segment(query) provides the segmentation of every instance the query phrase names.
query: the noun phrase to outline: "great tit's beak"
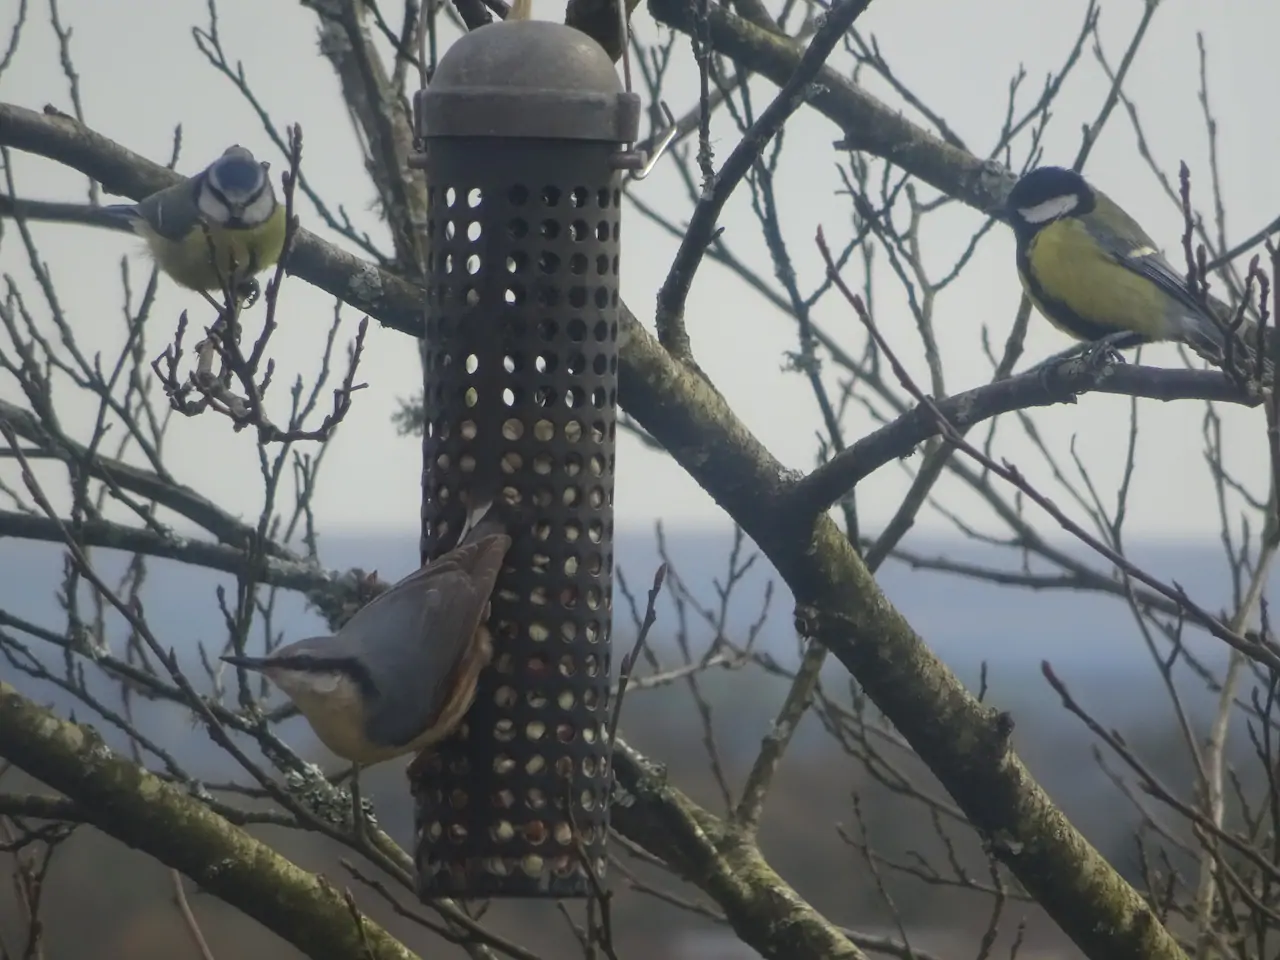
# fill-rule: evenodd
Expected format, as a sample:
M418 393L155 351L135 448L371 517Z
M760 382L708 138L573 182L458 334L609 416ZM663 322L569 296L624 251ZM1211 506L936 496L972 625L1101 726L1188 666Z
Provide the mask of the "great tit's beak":
M269 664L266 658L227 655L219 658L224 662L230 665L251 670L261 670Z

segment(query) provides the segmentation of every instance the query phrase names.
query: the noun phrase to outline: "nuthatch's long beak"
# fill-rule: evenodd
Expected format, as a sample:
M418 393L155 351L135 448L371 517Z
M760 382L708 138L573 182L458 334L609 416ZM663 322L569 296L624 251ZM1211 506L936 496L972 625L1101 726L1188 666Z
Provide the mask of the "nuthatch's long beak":
M261 670L269 664L266 658L227 655L220 658L222 661L234 666L252 670Z

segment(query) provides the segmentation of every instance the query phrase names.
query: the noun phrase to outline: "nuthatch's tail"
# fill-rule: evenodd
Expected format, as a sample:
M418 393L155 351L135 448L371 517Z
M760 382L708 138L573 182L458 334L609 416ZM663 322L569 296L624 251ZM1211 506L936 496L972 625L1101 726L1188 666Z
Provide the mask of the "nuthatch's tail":
M501 520L499 514L497 501L490 500L472 507L469 511L458 544L475 541L490 533L502 531Z
M515 527L519 525L524 514L520 507L499 497L481 505L469 512L463 532L458 541L458 545L469 542L474 542L490 535L503 533L512 536Z

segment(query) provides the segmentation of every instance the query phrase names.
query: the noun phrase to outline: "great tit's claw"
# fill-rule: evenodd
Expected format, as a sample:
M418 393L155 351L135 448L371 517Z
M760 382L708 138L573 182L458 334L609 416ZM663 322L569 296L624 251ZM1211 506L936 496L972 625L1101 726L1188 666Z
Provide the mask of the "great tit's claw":
M239 284L237 288L237 295L240 301L241 308L246 309L251 307L259 300L261 293L261 286L256 278L250 277Z
M1082 359L1093 371L1098 372L1113 364L1122 364L1126 363L1124 356L1119 352L1118 343L1119 335L1114 335L1090 344L1082 353Z

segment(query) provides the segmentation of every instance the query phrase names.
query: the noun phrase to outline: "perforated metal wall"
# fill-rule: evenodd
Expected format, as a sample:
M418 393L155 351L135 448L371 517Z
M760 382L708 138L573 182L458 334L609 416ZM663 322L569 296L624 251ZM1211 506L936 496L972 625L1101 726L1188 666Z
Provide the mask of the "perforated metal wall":
M414 787L420 896L586 896L591 890L583 859L603 875L608 818L605 728L608 715L621 183L609 160L618 147L610 143L458 137L430 144L425 165L429 185L423 524L423 560L452 546L464 520L462 488L518 499L525 514L495 591L489 623L495 646L494 662L481 675L474 704L460 729L427 760Z

